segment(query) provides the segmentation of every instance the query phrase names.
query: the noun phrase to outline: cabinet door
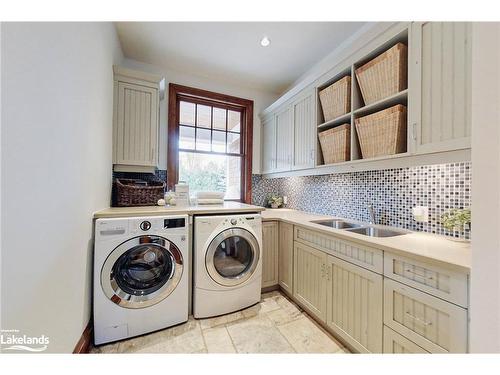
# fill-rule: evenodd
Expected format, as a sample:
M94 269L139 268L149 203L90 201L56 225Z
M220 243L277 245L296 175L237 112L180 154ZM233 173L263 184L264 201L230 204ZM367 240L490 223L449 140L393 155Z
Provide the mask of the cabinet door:
M382 353L383 314L383 280L382 276L332 256L327 257L327 325L337 334L357 350L361 352Z
M288 293L292 296L293 290L292 286L293 284L293 238L294 234L293 229L293 225L285 222L279 222L279 259L278 263L279 285Z
M316 128L314 105L314 92L309 92L306 96L298 100L292 105L293 115L294 140L293 149L293 169L304 169L314 167L315 163Z
M263 120L262 127L263 130L262 135L262 173L270 173L276 171L276 127L275 118L273 114L267 118Z
M291 113L291 106L288 106L276 114L276 171L287 171L291 169L293 154L293 125Z
M262 288L273 286L278 284L278 227L278 222L263 222L262 227L263 242L262 255Z
M470 148L471 124L471 23L451 22L426 22L412 24L410 43L410 91L410 109L412 125L412 135L417 153L427 153Z
M296 242L294 242L293 296L297 302L303 306L308 312L314 315L320 320L325 321L326 315L326 254L321 251Z
M118 164L142 166L156 166L158 159L158 115L159 107L158 90L154 88L122 82L116 82L116 88L117 102L115 106L114 141L114 164Z

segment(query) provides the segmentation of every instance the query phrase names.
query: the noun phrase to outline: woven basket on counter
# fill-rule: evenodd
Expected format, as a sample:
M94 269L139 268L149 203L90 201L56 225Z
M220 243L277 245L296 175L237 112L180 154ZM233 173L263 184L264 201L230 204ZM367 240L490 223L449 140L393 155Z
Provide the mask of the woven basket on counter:
M355 123L362 155L363 159L386 155L391 155L404 152L406 151L406 107L399 104L394 106L372 114L359 118L355 119Z
M141 206L156 205L158 200L164 198L165 182L158 180L153 180L147 181L138 185L137 180L117 178L115 180L115 199L114 199L116 206L126 207L131 206Z
M388 50L357 69L355 71L365 105L375 102L395 94L407 88L407 47L402 43L398 43Z
M324 161L324 164L330 164L350 160L350 124L344 124L322 132L318 134Z
M347 113L351 110L351 76L346 76L327 87L319 92L319 96L323 112L324 121L327 122Z

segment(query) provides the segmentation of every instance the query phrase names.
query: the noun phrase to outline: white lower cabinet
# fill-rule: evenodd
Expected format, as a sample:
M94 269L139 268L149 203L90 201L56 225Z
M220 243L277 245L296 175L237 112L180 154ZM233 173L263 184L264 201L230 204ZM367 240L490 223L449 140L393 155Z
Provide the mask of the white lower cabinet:
M326 315L326 259L327 255L321 251L295 241L294 246L294 267L293 290L293 298L310 313L322 321L325 321Z
M293 235L294 237L293 225L288 223L280 222L279 225L279 240L278 263L278 268L279 284L282 289L290 295L294 294L293 293Z
M398 333L394 331L386 326L384 326L383 339L383 352L393 354L423 354L430 353L414 343Z
M294 300L319 321L322 325L355 351L363 353L467 353L467 309L459 305L466 306L468 279L467 275L422 261L395 255L381 250L341 240L333 236L285 223L269 222L264 227L264 250L265 274L270 274L263 279L276 284L271 258L278 264L277 277L280 287L290 294ZM278 249L278 256L274 252L274 248ZM293 245L293 257L291 251Z
M382 353L383 305L383 277L380 275L332 256L327 256L327 318L326 323L328 327L358 351L368 353Z
M458 306L394 281L386 278L384 282L384 324L391 328L419 346L432 353L467 353L467 310Z
M262 288L273 286L278 284L278 252L279 240L278 233L279 223L275 221L265 222L262 225L262 234L263 244L261 253L262 261Z

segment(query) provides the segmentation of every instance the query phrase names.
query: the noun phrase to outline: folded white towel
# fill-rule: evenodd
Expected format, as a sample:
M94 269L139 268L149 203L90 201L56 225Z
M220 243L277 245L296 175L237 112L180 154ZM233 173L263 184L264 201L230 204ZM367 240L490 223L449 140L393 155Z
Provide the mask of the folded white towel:
M210 191L198 191L200 192L196 192L196 197L199 199L223 199L225 194L224 192Z
M214 199L205 198L201 199L197 199L197 204L200 205L209 205L213 204L216 205L220 205L224 204L224 200L222 199Z

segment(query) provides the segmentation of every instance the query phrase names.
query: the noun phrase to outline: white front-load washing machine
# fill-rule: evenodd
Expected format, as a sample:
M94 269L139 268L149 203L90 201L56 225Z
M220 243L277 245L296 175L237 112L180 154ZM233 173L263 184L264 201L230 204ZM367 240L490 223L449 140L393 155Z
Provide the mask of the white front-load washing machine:
M189 258L189 224L187 215L168 216L98 219L95 224L94 275L93 305L94 325L94 341L97 345L139 335L161 329L187 321L188 317L189 280L188 276Z
M245 308L259 302L261 293L262 259L261 253L262 241L262 223L260 214L243 214L239 215L209 216L194 216L194 241L193 274L194 278L193 299L193 314L195 318L203 318L225 314Z

